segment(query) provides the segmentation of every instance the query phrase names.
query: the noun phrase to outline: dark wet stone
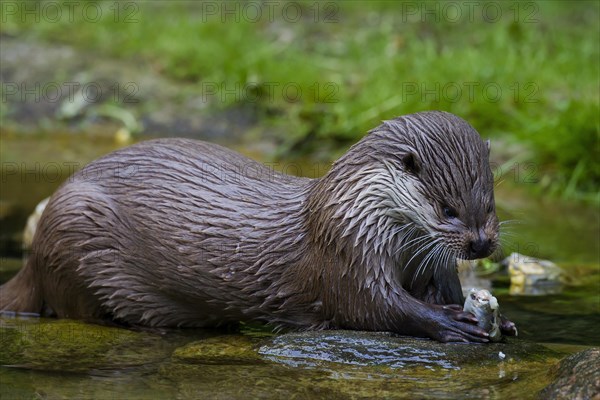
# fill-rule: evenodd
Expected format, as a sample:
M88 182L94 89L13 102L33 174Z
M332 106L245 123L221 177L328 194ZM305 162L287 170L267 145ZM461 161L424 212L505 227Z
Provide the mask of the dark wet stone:
M362 366L384 366L394 368L421 367L431 368L460 369L469 364L488 365L508 361L541 360L557 354L540 345L516 339L506 338L500 343L478 345L474 344L444 344L429 340L395 336L385 333L346 331L323 331L284 334L268 341L260 347L259 352L266 359L292 366L317 367L332 363L338 363Z
M540 392L539 398L544 399L585 400L589 399L596 400L600 399L600 348L592 348L587 350L577 353L565 358L553 368L552 373L554 377L554 381Z

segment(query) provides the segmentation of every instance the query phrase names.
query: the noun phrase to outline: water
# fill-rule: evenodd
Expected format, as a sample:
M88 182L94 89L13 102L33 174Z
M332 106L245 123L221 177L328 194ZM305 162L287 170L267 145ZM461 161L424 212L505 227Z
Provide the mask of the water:
M4 363L0 370L0 398L98 398L102 399L141 398L294 398L346 398L354 396L380 396L411 398L410 393L428 393L437 397L452 398L452 382L460 381L460 393L474 397L502 398L511 396L528 397L541 387L515 386L515 381L527 380L542 382L547 365L531 365L530 370L491 369L475 381L461 380L460 376L448 371L427 376L429 387L419 388L419 379L396 372L391 374L358 367L327 372L308 368L270 365L260 360L233 361L225 356L198 364L180 360L174 362L171 357L175 349L192 341L222 335L213 331L170 332L148 334L142 342L133 342L122 349L123 354L106 351L106 357L78 369L68 360L83 360L87 354L85 349L67 347L67 352L35 354L23 364ZM600 308L599 213L597 209L532 196L521 188L505 184L497 188L497 203L501 219L517 219L521 222L513 225L512 236L506 245L506 252L515 251L556 261L572 275L571 283L559 294L543 296L510 296L507 280L495 282L493 290L505 314L517 324L521 338L536 342L578 346L571 349L600 345ZM59 135L15 137L2 132L0 152L2 163L2 189L0 198L0 282L6 281L21 265L20 237L27 217L38 201L51 194L68 175L95 158L121 146L112 139ZM256 346L261 340L253 337L250 342ZM121 357L136 349L135 356ZM9 340L5 330L0 340ZM324 170L307 166L306 171ZM226 337L245 337L234 333Z
M383 334L344 332L299 334L273 339L261 335L233 334L196 330L149 333L102 327L67 320L31 322L0 318L0 340L4 351L9 348L14 354L2 355L1 362L6 365L9 358L13 365L0 368L0 398L5 399L38 398L118 399L188 399L211 398L236 399L259 398L267 399L296 398L304 399L393 398L455 397L466 398L527 398L550 382L544 374L549 365L557 361L559 354L537 345L517 341L506 344L479 345L448 345L424 340L393 338ZM505 361L498 359L499 350L506 355Z

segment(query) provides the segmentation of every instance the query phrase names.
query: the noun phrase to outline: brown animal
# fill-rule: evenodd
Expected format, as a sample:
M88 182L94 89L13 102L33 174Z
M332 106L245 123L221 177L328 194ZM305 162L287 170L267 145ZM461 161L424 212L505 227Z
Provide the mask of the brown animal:
M488 161L488 148L470 124L447 112L423 112L386 121L353 146L320 180L285 176L224 147L199 141L179 139L150 140L114 152L89 164L65 182L54 194L40 220L29 261L17 276L0 288L0 309L21 312L39 312L50 309L59 317L92 320L109 320L124 324L157 327L207 327L254 320L294 329L322 329L335 328L388 331L446 341L488 342L488 334L476 325L475 317L458 306L464 302L456 269L456 258L477 259L491 254L498 244L498 223L494 207L493 178ZM504 333L514 333L514 324L504 319Z

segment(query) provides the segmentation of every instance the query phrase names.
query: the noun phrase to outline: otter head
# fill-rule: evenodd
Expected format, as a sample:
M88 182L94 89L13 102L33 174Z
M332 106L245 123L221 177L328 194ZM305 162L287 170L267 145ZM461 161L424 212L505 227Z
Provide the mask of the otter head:
M487 257L496 249L498 241L498 221L494 211L493 176L488 162L489 149L474 129L462 119L446 112L421 112L386 121L372 131L335 162L328 174L317 182L307 204L312 228L317 241L325 246L336 244L336 253L359 254L365 255L372 252L393 257L403 254L402 250L409 245L420 248L414 251L429 260L437 257L471 259Z
M487 257L496 249L498 241L498 221L495 211L493 187L493 175L489 165L489 143L484 143L473 127L459 117L443 112L423 112L402 117L386 122L369 135L380 160L388 161L388 171L395 176L396 187L388 185L387 190L392 190L398 206L404 209L404 215L419 228L459 258L472 259Z

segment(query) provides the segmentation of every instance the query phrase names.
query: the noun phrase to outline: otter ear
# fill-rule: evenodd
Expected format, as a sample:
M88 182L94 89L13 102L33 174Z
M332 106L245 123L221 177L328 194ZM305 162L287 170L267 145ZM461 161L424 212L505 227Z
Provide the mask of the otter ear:
M491 148L491 143L489 139L485 141L486 146L487 150L487 154L489 157Z
M409 152L407 152L402 158L401 160L405 170L410 173L415 174L413 175L418 175L421 169L421 165L420 161L415 153Z

